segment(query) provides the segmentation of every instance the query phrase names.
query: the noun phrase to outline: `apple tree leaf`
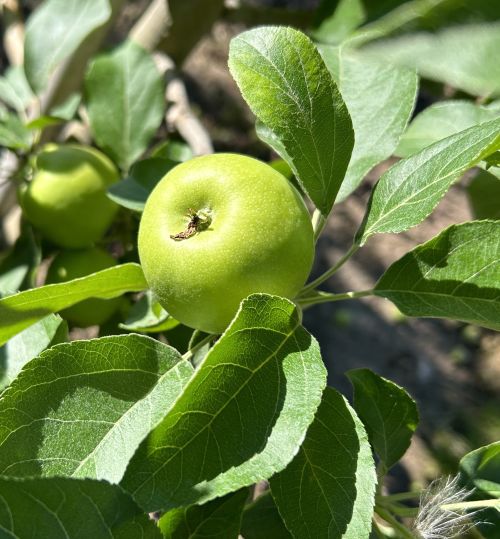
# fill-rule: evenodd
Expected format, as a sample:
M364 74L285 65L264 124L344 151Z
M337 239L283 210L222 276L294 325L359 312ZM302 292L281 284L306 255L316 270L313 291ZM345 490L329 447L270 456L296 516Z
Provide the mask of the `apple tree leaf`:
M340 47L321 46L319 50L329 70L336 81L351 116L355 134L354 148L345 177L337 197L337 202L344 200L361 182L370 170L376 165L392 155L411 117L418 89L418 79L415 72L367 57Z
M270 491L268 490L254 501L246 506L243 512L241 528L241 534L246 539L267 539L271 537L274 539L292 539L292 535L287 529L279 513Z
M355 369L349 371L347 375L354 389L354 407L366 428L371 444L387 470L395 464L403 456L410 444L412 436L417 427L419 420L418 410L414 401L405 390L391 381L381 377L368 369Z
M328 214L334 202L345 174L353 148L354 138L351 121L345 104L337 87L317 50L309 38L299 31L285 27L261 27L241 33L231 41L229 59L230 70L250 108L267 129L258 131L259 136L287 161L304 190L324 215Z
M28 81L37 94L41 92L46 86L50 76L59 64L73 53L84 39L94 30L106 23L111 15L111 9L109 0L46 0L29 18L26 26L25 49L25 70Z
M406 315L411 316L449 318L500 330L500 221L473 221L450 227L431 240L417 247L390 266L375 286L374 294L389 299Z
M4 147L16 150L29 150L32 143L32 135L30 131L16 114L11 113L0 115L0 147Z
M132 334L60 344L46 351L28 363L0 399L0 475L16 477L57 476L103 479L115 483L119 482L134 451L150 431L160 422L182 390L193 371L191 364L183 360L176 350L149 337Z
M164 90L164 83L151 55L132 41L127 41L110 53L101 55L92 63L86 76L85 84L90 125L97 145L115 161L122 169L127 170L147 148L150 141L162 121L165 109Z
M58 315L50 314L31 326L23 330L8 341L4 346L0 347L0 389L10 384L19 373L23 366L38 355L48 347L66 340L68 328L66 322Z
M22 114L34 97L30 87L26 79L24 71L21 66L9 66L5 71L3 76L0 76L0 101L11 107L13 109Z
M137 162L131 167L129 175L124 179L111 185L108 189L108 195L111 200L124 207L142 213L148 196L156 185L170 169L177 165L177 163L168 159L158 158L149 158Z
M130 311L127 319L124 323L120 323L118 327L131 331L143 333L155 333L171 329L179 325L179 322L169 315L157 301L151 291L148 290L133 306Z
M416 116L404 134L395 153L401 157L407 157L438 141L478 124L500 117L500 110L491 107L478 105L468 101L452 100L454 101L442 101L432 105Z
M41 478L17 479L0 477L0 534L7 539L45 538L56 539L100 538L119 539L160 539L161 535L155 524L140 509L128 494L119 487L102 481L65 478Z
M472 210L475 218L479 220L488 219L500 219L500 179L486 170L480 170L476 176L471 181L467 188L467 193Z
M10 338L49 314L60 311L81 301L90 298L110 299L128 292L142 291L148 288L141 267L135 263L127 263L103 270L84 277L57 284L52 284L37 288L28 290L0 299L0 345L4 343Z
M281 472L270 479L271 491L283 520L294 537L308 539L323 537L333 539L367 539L370 534L376 482L375 467L368 438L361 422L343 396L331 388L326 388L316 416L299 451L291 463Z
M484 509L477 515L476 522L476 527L486 539L498 539L498 531L500 528L500 442L495 442L475 450L465 455L461 460L459 466L461 478L466 487L473 490L470 501L487 499L491 498L498 500L498 506Z
M221 498L216 499L202 505L195 505L173 509L169 511L160 519L158 524L165 538L172 539L203 539L207 538L214 539L236 539L239 534L243 508L248 495L248 489L241 489L235 493L231 493Z
M129 465L121 484L146 511L165 509L205 502L263 479L284 468L296 453L316 412L327 379L317 343L301 326L295 305L286 299L256 293L243 301L235 319L199 365L183 393L163 421L142 443Z
M500 95L500 66L496 58L500 45L500 21L487 24L471 24L451 27L435 33L417 33L380 41L365 47L362 52L376 55L384 61L417 69L421 76L446 84L474 95L483 96Z
M359 26L366 20L366 13L362 0L341 0L337 1L322 1L316 11L316 15L313 24L314 27L311 33L314 40L322 43L335 44L339 44L345 39Z
M357 233L357 242L363 245L371 235L378 233L401 232L420 223L431 213L449 188L463 173L500 148L500 118L473 127L446 138L399 162L390 168L380 179L373 190L366 215L360 228Z
M485 493L494 498L500 499L500 442L495 442L471 452L464 456L460 462L460 473L471 486Z

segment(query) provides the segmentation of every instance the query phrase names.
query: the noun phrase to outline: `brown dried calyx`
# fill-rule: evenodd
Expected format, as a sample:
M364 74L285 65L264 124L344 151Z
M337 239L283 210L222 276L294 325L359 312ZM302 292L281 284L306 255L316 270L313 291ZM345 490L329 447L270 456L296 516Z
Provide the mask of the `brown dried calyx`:
M174 235L170 235L170 238L176 241L181 241L189 238L193 236L197 233L208 228L211 222L211 218L209 213L207 210L203 210L197 211L190 209L188 215L190 219L185 230Z

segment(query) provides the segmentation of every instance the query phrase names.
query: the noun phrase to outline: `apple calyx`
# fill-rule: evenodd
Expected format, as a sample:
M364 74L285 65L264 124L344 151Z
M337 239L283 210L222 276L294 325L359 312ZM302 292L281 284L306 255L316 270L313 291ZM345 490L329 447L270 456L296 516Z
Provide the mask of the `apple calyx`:
M181 241L187 239L191 237L197 233L208 228L212 221L211 215L209 210L205 209L197 211L191 209L188 211L189 221L185 230L176 234L170 236L170 238L176 241Z

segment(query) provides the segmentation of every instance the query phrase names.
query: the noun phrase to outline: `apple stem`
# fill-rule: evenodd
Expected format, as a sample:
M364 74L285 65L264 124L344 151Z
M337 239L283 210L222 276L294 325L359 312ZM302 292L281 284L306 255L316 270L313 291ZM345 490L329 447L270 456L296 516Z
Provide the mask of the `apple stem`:
M206 229L211 223L211 218L208 212L204 210L197 212L189 210L190 219L185 230L176 234L170 236L170 238L176 241L181 241L189 238L201 231Z

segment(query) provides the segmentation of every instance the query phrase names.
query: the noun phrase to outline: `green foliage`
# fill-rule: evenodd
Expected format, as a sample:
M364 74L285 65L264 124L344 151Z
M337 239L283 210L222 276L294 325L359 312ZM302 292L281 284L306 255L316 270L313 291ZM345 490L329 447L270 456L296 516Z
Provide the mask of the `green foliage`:
M0 537L12 538L223 539L359 539L413 536L402 517L415 514L406 494L385 495L385 474L404 456L419 421L415 403L403 388L363 367L346 373L355 389L352 408L343 395L326 386L327 373L316 341L302 325L302 307L372 295L391 300L405 315L445 318L500 330L500 135L499 6L486 0L469 5L461 0L323 0L310 35L322 44L317 47L304 33L289 27L267 26L250 29L231 40L229 69L256 119L257 136L282 157L271 165L307 195L317 208L312 219L299 198L310 240L318 238L334 203L345 200L374 168L395 154L403 158L384 173L374 188L352 248L335 265L288 299L259 293L245 298L228 327L229 315L216 329L221 335L190 329L173 318L153 290L174 288L187 320L199 318L203 307L210 317L228 298L231 284L225 272L236 268L241 253L231 244L224 245L226 259L217 269L217 245L211 243L199 260L189 251L163 273L158 261L170 237L160 225L178 191L170 192L146 232L157 289L138 264L137 230L147 198L164 174L199 151L178 137L191 134L166 115L165 81L149 50L169 48L165 41L146 50L137 45L144 28L120 43L113 32L105 40L115 48L90 54L88 46L121 7L121 0L47 0L39 3L27 21L24 66L10 66L0 77L0 165L15 155L17 169L0 174L18 184L20 194L36 190L36 158L45 142L69 139L89 119L91 140L79 149L92 153L97 145L121 168L123 180L101 188L103 200L114 209L101 233L86 243L125 263L67 282L37 287L57 253L41 222L21 226L21 236L0 258L0 512ZM406 231L428 217L453 183L473 167L480 167L464 184L475 217L484 220L453 225L393 263L370 290L330 293L317 289L375 234ZM228 203L228 222L238 224L236 244L253 245L266 234L285 236L292 209L275 201L261 171L252 176L247 157L225 158L237 183L247 179L249 196L238 210ZM469 453L460 461L461 482L472 489L465 509L481 508L476 529L487 539L499 539L500 445L496 442ZM266 239L241 272L252 281L259 263L281 286L292 273L285 248L277 257ZM104 324L102 303L87 303L91 340L53 314L91 298L114 299L124 307ZM58 233L73 241L104 214L93 202L79 213L70 208L68 222L46 216ZM409 122L417 98L418 74L453 89L456 99L434 103ZM74 171L45 193L49 205L64 207L74 193ZM190 215L192 193L177 202L181 224ZM202 288L216 270L223 275L208 299ZM73 277L86 272L90 250L76 262ZM294 233L289 244L298 250L296 267L307 254ZM57 95L63 80L76 82L70 97ZM182 16L200 17L184 6L171 21L175 31ZM426 81L419 106L441 85ZM175 169L192 186L200 175L183 176L192 164ZM63 158L56 153L48 169L63 170ZM220 181L225 171L218 163L209 177ZM1 184L0 214L10 210ZM188 293L187 273L202 278ZM80 72L73 78L70 67L79 61ZM246 207L258 208L251 217L241 214ZM83 89L77 84L88 62ZM371 529L375 510L380 528ZM31 216L23 203L23 222ZM480 97L474 103L463 92ZM276 220L262 226L269 214Z
M305 191L324 215L328 215L337 195L348 164L354 141L352 126L348 111L337 87L313 43L303 34L290 28L264 27L242 33L231 42L229 61L230 70L249 106L263 124L258 131L259 136L275 150L288 163Z
M474 95L485 96L500 96L500 66L496 60L497 53L500 46L500 23L457 26L446 29L436 34L426 33L410 34L373 44L365 48L366 52L388 61L416 69L424 77L447 84Z
M471 168L500 148L500 118L470 128L442 140L399 162L381 177L373 191L363 223L357 233L357 240L362 246L372 234L387 232L401 232L420 223L431 213L451 185L467 170Z
M416 97L418 82L416 74L412 71L368 58L339 47L321 47L320 51L329 70L337 83L352 119L355 135L355 143L345 177L338 194L337 201L342 201L358 186L370 170L393 153L406 127L411 115Z
M25 62L24 66L27 78L34 91L39 93L47 86L50 76L62 61L69 57L92 31L101 26L108 20L111 14L111 8L108 0L46 0L33 14L29 19L26 27L25 50Z
M209 500L266 478L283 469L295 455L316 412L327 378L317 344L300 324L296 307L289 300L265 295L253 295L243 302L238 315L201 364L170 412L163 421L143 442L131 461L121 484L145 510L166 509Z
M129 263L110 268L87 276L63 283L49 285L24 291L7 297L0 300L0 344L4 343L10 338L47 315L62 310L88 298L110 299L127 292L144 290L147 286L140 265Z
M475 219L500 219L500 178L484 170L480 170L476 176L471 181L467 188L467 192Z
M0 389L2 389L13 381L19 373L25 364L29 362L41 353L42 351L51 346L67 339L67 325L59 316L51 314L25 329L10 339L4 346L0 347Z
M266 539L270 537L274 539L291 539L292 536L285 526L276 506L270 491L266 491L253 502L246 506L243 513L241 527L241 532L245 539Z
M197 505L175 509L167 512L159 521L159 526L165 538L172 539L204 539L208 537L215 539L236 539L239 534L243 507L248 496L248 488L238 491L216 499L201 506Z
M128 176L122 181L112 185L108 190L108 196L115 202L126 208L139 212L143 211L146 200L153 189L168 171L174 167L177 163L169 159L155 157L136 162L131 168Z
M500 114L500 110L496 105L488 106L480 106L468 101L455 100L439 102L428 107L415 118L404 134L395 153L401 157L407 157L422 150L426 147L440 140L479 124L497 118Z
M146 149L163 118L165 107L164 96L164 85L160 74L150 54L131 41L123 44L112 52L99 57L92 63L87 74L85 86L87 94L87 102L90 125L97 145L113 159L122 169L127 170Z
M416 404L404 389L392 382L377 375L368 369L357 369L348 371L347 375L354 388L354 407L365 426L372 446L387 470L403 456L411 441L412 436L417 427L419 419Z
M22 372L6 391L0 402L1 431L0 436L0 475L15 477L42 477L57 476L102 479L115 483L119 482L134 451L145 437L162 419L182 391L193 371L192 366L183 360L176 350L148 337L136 335L124 335L62 344L48 350L25 366Z
M500 254L500 221L476 221L452 226L442 232L438 236L414 249L392 265L377 283L374 293L392 300L404 314L411 316L450 318L500 330L500 287L498 265Z
M370 533L376 481L375 468L369 443L364 427L343 396L327 387L314 420L298 453L285 470L271 478L271 490L283 520L294 537L314 539L318 537L333 539L367 539Z
M23 539L34 537L57 539L76 539L82 537L121 539L160 539L161 535L154 524L142 513L131 497L116 485L111 485L103 481L85 480L78 480L67 478L32 478L24 480L11 479L3 477L0 480L0 527L2 537Z

